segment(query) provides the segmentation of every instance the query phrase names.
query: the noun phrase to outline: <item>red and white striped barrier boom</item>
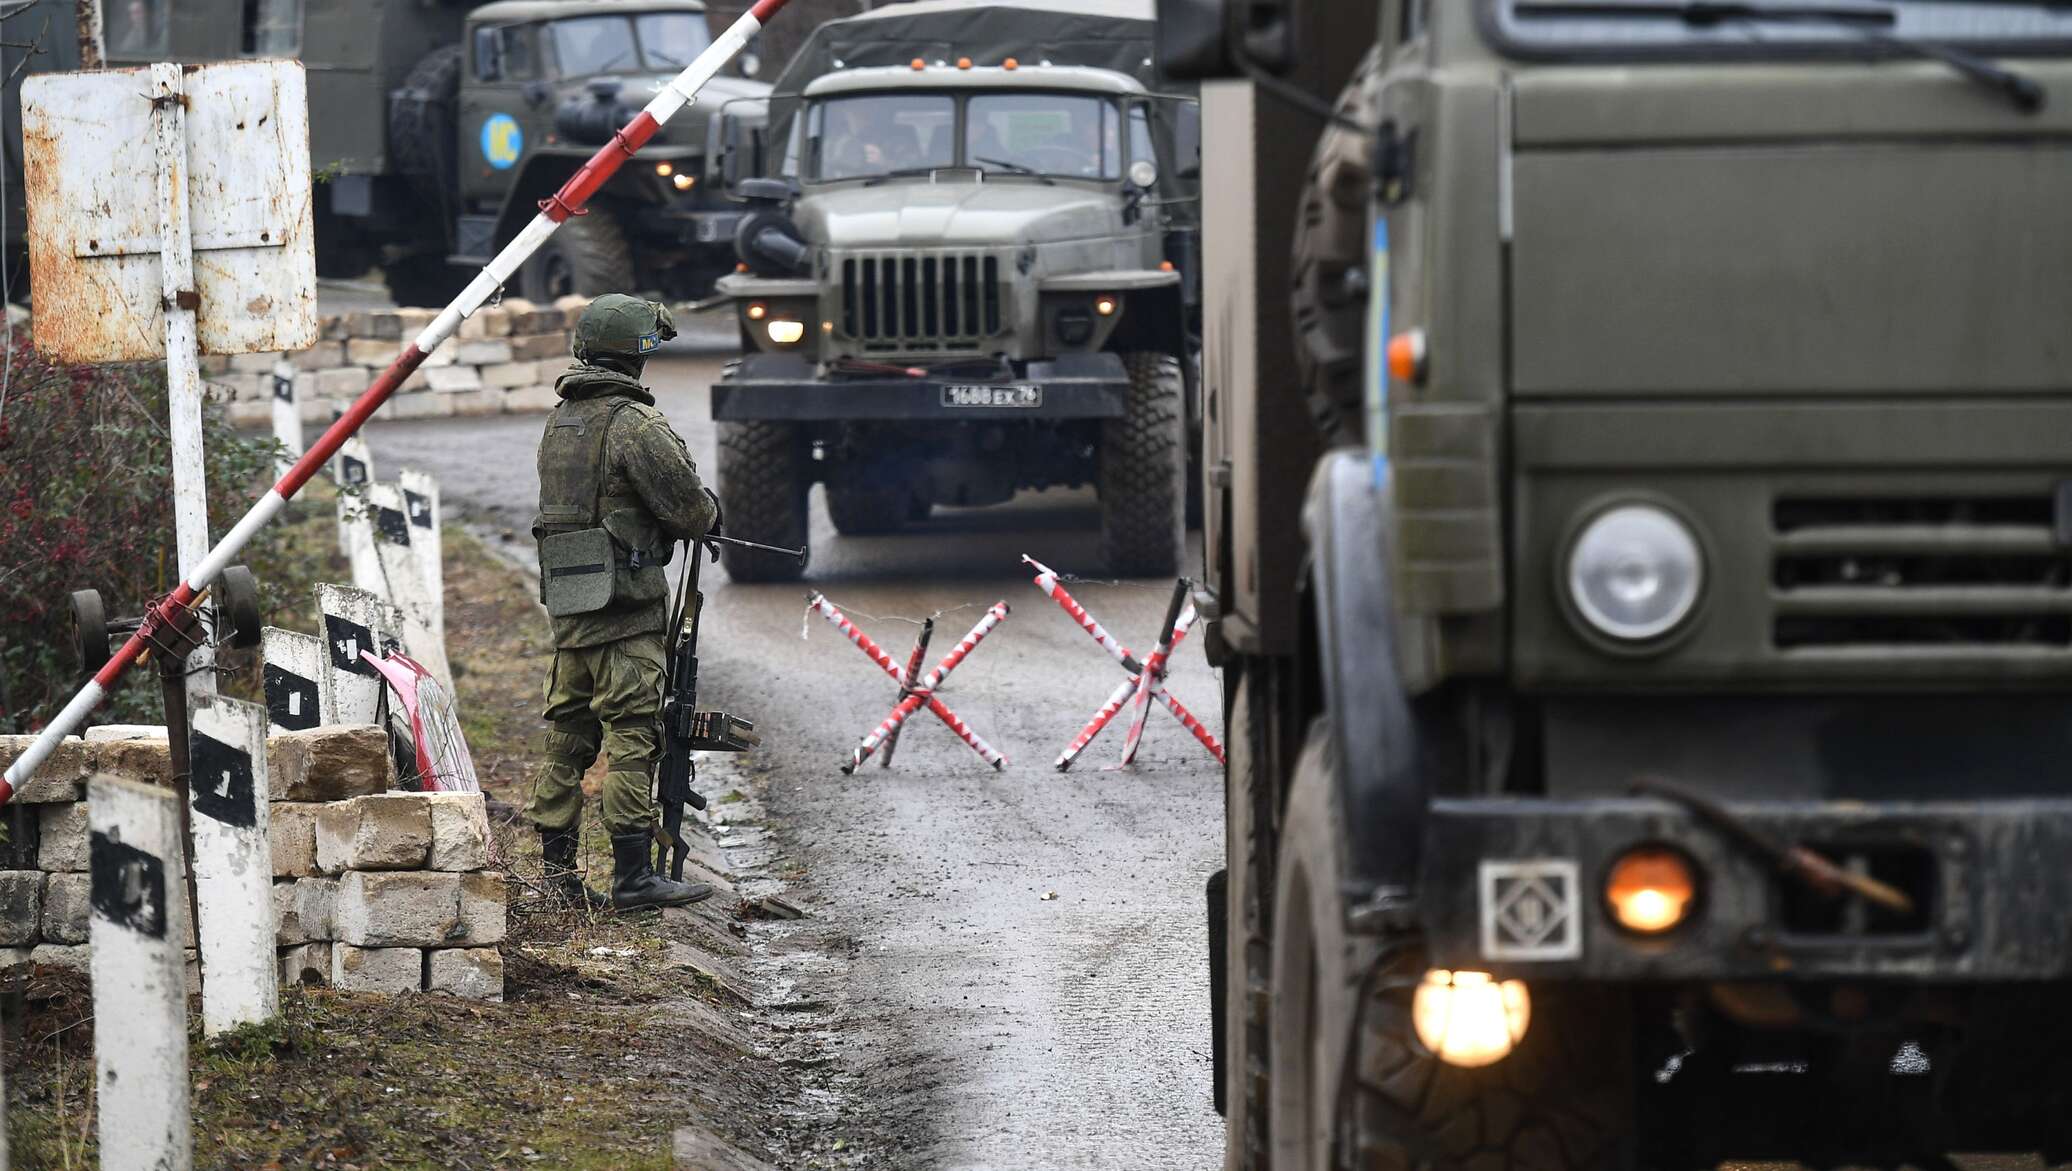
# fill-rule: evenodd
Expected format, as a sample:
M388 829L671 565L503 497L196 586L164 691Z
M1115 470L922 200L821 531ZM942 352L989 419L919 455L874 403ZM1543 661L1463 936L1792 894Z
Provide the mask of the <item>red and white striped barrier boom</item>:
M639 114L602 147L552 196L540 203L541 211L466 287L207 554L173 592L148 606L143 624L43 730L0 780L0 803L5 803L68 734L105 699L122 675L142 657L159 633L185 628L206 590L220 573L416 369L515 274L521 265L571 216L582 214L585 203L672 117L694 101L697 93L788 0L759 0L692 61Z

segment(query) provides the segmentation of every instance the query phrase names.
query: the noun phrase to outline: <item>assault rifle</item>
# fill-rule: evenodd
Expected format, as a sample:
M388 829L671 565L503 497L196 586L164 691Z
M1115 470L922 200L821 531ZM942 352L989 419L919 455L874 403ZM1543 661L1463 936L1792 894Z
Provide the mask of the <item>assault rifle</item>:
M656 779L656 795L661 814L656 869L662 871L665 863L671 879L680 881L689 846L681 833L685 806L703 810L708 802L694 790L695 768L691 753L710 751L739 752L761 745L752 721L722 712L697 710L698 641L704 598L699 588L702 553L717 561L721 544L793 556L804 562L805 549L788 549L722 536L716 519L713 530L687 550L689 559L681 578L670 625L674 640L667 666L661 716L663 743Z

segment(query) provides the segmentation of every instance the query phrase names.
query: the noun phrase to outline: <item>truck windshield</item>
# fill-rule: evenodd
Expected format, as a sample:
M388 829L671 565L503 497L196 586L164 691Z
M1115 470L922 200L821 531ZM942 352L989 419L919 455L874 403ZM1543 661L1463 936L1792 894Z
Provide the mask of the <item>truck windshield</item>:
M680 70L710 45L711 39L703 13L683 12L645 14L635 18L641 52L647 64L654 69Z
M1993 52L2072 53L2072 8L2047 0L1782 0L1750 6L1702 5L1660 0L1578 3L1561 0L1484 0L1484 26L1501 48L1523 56L1605 58L1678 57L1806 57L1809 53L1862 54L1866 29L1891 38Z
M966 99L950 94L886 93L826 99L813 104L806 118L805 178L812 180L852 179L961 166L996 174L1025 174L1111 180L1119 178L1123 164L1121 117L1113 100L1081 94L1019 91L975 94ZM960 150L957 108L964 104Z
M547 26L555 64L561 76L576 76L637 70L640 66L632 21L622 16L587 16L554 21Z
M1086 178L1113 179L1120 176L1120 121L1115 103L1096 97L1069 94L1016 92L973 96L968 103L965 138L967 163L990 172L1013 171Z
M888 93L825 100L812 106L807 123L807 178L822 180L865 178L894 172L955 165L955 101L947 95Z

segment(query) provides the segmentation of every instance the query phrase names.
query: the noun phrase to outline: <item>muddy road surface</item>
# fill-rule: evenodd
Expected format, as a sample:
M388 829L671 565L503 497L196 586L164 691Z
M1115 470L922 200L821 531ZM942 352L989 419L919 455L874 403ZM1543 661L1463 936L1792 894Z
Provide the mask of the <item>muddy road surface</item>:
M747 763L784 851L799 870L794 894L840 943L810 964L768 963L772 996L822 1000L829 1101L801 1107L824 1132L827 1166L1206 1169L1219 1165L1223 1126L1212 1110L1203 883L1222 857L1221 770L1171 717L1154 711L1136 766L1114 771L1125 725L1118 720L1066 775L1050 763L1121 678L1120 669L1031 583L1018 558L1025 552L1064 572L1097 577L1092 493L1040 493L995 510L948 510L898 536L838 538L815 491L812 566L805 584L737 585L709 565L700 701L757 719L767 746ZM539 416L376 424L367 430L380 476L408 463L437 473L451 517L511 535L504 548L529 557ZM821 590L903 662L922 617L940 613L931 659L944 655L993 601L1006 600L1013 613L953 675L940 697L1011 760L997 774L925 711L907 726L890 771L871 763L850 779L836 767L894 703L895 686L821 617L804 618L808 589ZM703 470L714 466L706 391L725 355L658 358L646 378ZM1169 581L1074 584L1075 595L1127 645L1149 644L1169 602ZM1180 652L1170 688L1214 730L1222 730L1217 681L1193 639Z

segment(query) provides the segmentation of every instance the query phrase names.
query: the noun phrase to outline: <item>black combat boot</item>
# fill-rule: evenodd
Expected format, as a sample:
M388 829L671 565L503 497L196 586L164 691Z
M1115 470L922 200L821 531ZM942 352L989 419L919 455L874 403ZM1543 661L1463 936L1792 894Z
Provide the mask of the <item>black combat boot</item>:
M616 909L625 910L682 905L703 900L713 893L708 884L678 882L659 875L652 868L651 854L655 838L649 832L641 831L627 834L613 834L612 841L615 867L611 902Z
M542 851L546 880L571 903L585 905L594 910L608 909L612 904L608 897L585 886L578 871L578 852L577 831L572 828L559 830L540 829Z

